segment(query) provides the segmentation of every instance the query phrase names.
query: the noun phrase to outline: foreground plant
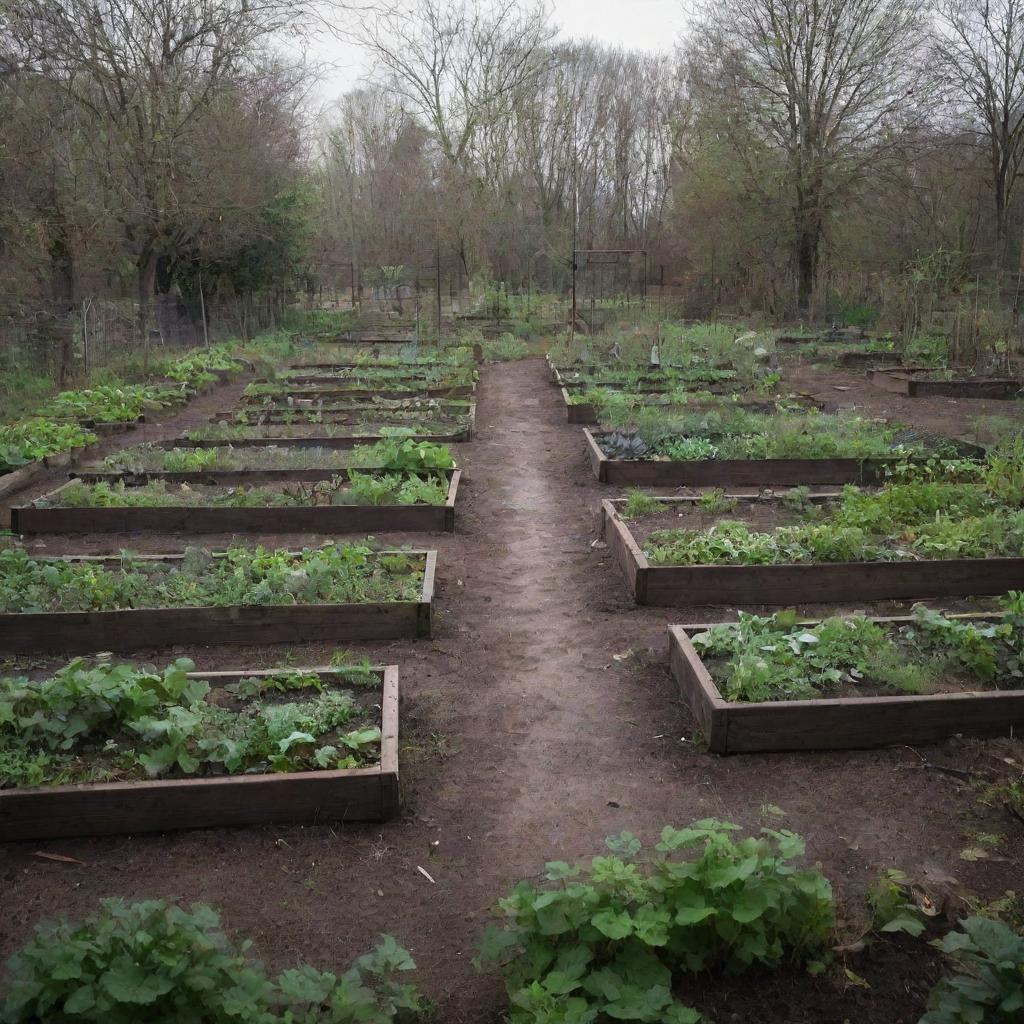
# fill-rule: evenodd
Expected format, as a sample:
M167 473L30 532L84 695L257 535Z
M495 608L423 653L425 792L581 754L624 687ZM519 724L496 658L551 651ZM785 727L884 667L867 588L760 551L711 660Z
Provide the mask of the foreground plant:
M595 857L588 867L560 862L548 863L545 883L522 882L498 904L506 924L488 930L477 963L501 971L509 996L512 1024L629 1020L675 1024L693 1024L703 1017L674 999L672 990L684 974L713 970L736 974L754 966L769 967L815 957L834 926L831 886L817 869L798 869L792 862L804 854L804 842L791 832L763 829L760 836L733 840L739 826L707 818L681 830L666 827L656 848L660 856L649 863L637 860L642 844L629 832L607 840L610 855Z
M340 976L304 964L273 977L247 955L251 942L236 943L222 931L218 913L205 904L194 904L187 909L158 900L133 903L111 898L102 902L100 910L78 923L59 922L38 926L35 937L9 960L7 992L0 1017L7 1024L119 1024L184 1024L238 1024L400 1024L418 1019L424 1007L414 986L397 981L399 974L416 969L410 955L389 936Z
M921 1019L920 1024L1018 1024L1024 1017L1024 937L1000 922L982 917L971 917L960 922L962 930L951 932L933 944L954 959L963 968L962 972L943 979L933 990L929 999L929 1011Z

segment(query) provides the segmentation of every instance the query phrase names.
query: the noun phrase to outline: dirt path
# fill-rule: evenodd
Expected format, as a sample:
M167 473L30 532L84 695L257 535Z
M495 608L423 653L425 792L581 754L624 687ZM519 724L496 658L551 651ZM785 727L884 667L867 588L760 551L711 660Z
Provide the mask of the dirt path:
M584 459L580 429L566 425L563 406L539 359L484 368L479 397L478 438L458 453L467 473L457 536L380 538L439 548L439 611L434 641L351 646L401 668L405 818L384 826L212 830L163 836L6 845L0 851L4 914L0 916L0 955L10 952L42 916L83 914L109 895L205 900L222 908L227 926L254 936L259 956L278 969L302 960L336 969L367 948L378 933L389 931L414 952L424 988L440 1003L443 1024L484 1024L501 1019L499 985L469 966L492 905L520 878L540 873L545 860L590 857L608 834L630 828L653 845L662 826L714 815L754 828L773 819L768 804L785 810L784 825L801 833L850 909L856 912L869 877L892 865L931 882L952 879L992 898L1019 883L1022 863L1009 842L989 861L960 861L968 830L1009 833L1015 827L997 812L984 809L961 779L923 769L909 750L717 758L702 751L692 720L677 700L666 670L666 625L671 621L731 617L729 609L637 609L628 601L621 578L595 540L599 498L610 493L594 480ZM879 943L853 966L870 980L870 990L783 971L748 986L708 984L687 994L719 1021L812 1024L847 1018L855 1024L915 1022L938 967L920 947L891 939ZM333 648L309 644L300 648L216 648L186 652L204 667L274 664L287 654L294 664L320 664ZM932 760L970 768L998 754L1021 756L1020 745L952 742L927 752ZM184 537L132 538L133 548L167 549L183 545ZM36 849L84 860L84 868L38 860ZM72 538L50 548L91 547L101 539ZM147 662L167 660L167 651L148 653Z

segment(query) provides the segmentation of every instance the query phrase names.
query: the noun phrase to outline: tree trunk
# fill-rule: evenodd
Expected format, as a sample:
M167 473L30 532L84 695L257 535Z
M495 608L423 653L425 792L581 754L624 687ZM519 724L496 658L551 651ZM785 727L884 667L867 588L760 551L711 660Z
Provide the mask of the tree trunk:
M144 348L146 366L148 366L149 348L149 308L155 296L156 276L158 262L156 252L148 245L138 257L137 264L138 328Z
M809 312L813 295L817 266L817 259L819 243L818 232L811 227L806 225L799 232L797 244L797 294L798 306L801 313Z
M54 331L58 349L58 383L63 388L69 384L72 376L74 327L73 318L76 308L76 283L73 253L62 230L51 245L51 284L54 303L53 317Z

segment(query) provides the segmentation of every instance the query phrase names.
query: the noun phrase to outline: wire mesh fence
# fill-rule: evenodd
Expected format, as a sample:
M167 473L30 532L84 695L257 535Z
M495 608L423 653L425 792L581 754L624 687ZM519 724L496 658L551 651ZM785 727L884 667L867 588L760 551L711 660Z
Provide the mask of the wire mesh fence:
M0 403L24 391L38 391L75 384L104 371L116 373L142 370L182 351L236 337L250 337L259 332L276 328L283 320L285 305L281 295L266 295L220 298L208 302L198 299L191 306L178 296L161 297L143 306L129 299L89 298L74 306L36 304L32 306L0 301Z

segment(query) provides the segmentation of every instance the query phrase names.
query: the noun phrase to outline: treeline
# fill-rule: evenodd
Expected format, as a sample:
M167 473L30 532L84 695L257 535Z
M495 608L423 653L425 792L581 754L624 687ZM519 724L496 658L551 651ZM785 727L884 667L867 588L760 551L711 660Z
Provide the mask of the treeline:
M397 0L392 6L328 0L332 17L374 57L374 75L315 121L308 102L314 70L301 57L298 34L327 38L323 9L275 0L15 0L0 6L0 287L6 300L74 305L84 294L135 294L141 305L167 291L194 305L200 289L230 294L402 285L442 270L446 291L483 279L561 293L568 286L573 250L636 250L584 275L583 286L605 297L657 282L699 315L721 308L788 316L806 313L920 326L934 314L969 319L971 331L1013 329L1019 300L1024 210L1018 188L1024 154L1024 8L1015 0L776 0L704 0L673 54L650 55L581 42L557 42L546 5L525 0Z
M651 280L671 282L695 313L729 306L783 315L809 310L857 319L884 310L892 321L919 320L930 310L1009 310L1017 303L1023 217L1017 186L1024 154L1024 8L1015 0L793 0L707 1L694 12L677 51L669 57L626 52L583 42L554 45L543 9L507 2L482 7L470 1L419 0L412 7L365 24L362 37L379 59L376 83L343 97L319 165L327 216L318 237L318 264L347 285L350 266L432 261L435 243L469 275L482 270L515 286L565 287L577 221L578 249L647 249Z
M142 332L155 296L173 291L199 315L201 288L242 293L293 286L308 262L311 200L306 174L301 99L310 74L300 61L282 59L277 48L285 31L303 14L301 5L272 0L15 0L0 6L0 289L5 309L71 310L87 295L137 297Z

